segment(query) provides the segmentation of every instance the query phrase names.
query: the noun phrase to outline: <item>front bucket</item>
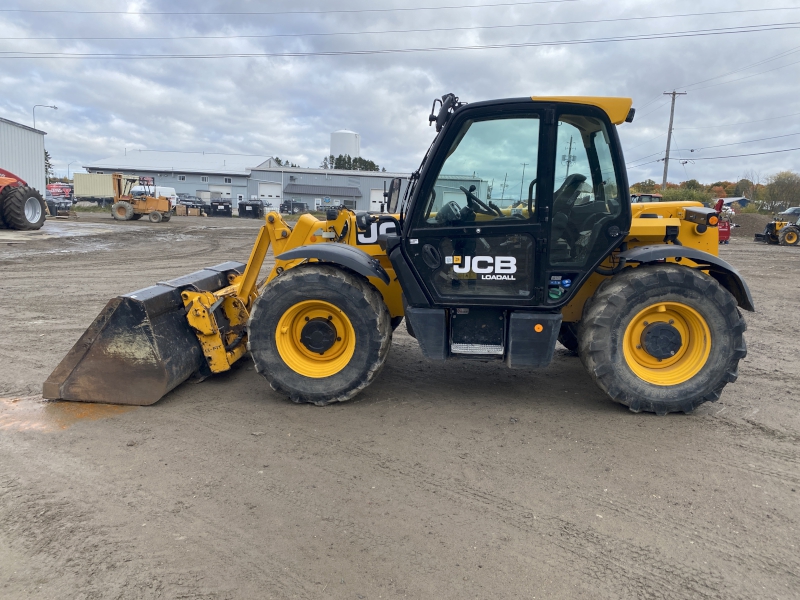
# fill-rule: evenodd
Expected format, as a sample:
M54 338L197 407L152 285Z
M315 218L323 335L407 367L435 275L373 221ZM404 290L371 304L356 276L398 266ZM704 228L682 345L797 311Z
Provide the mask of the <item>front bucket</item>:
M45 382L43 386L43 397L49 399L129 405L151 405L206 364L198 339L188 323L181 293L185 289L200 291L216 291L229 285L228 275L242 273L246 265L236 262L228 262L118 297L110 301Z

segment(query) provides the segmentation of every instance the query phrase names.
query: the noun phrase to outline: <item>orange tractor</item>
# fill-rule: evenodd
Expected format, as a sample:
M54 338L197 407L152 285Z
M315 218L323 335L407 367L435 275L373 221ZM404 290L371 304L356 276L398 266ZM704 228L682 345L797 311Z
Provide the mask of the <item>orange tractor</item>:
M10 172L0 168L0 228L6 228L20 230L37 230L41 228L46 218L46 204L40 193L34 188L29 186L25 181Z

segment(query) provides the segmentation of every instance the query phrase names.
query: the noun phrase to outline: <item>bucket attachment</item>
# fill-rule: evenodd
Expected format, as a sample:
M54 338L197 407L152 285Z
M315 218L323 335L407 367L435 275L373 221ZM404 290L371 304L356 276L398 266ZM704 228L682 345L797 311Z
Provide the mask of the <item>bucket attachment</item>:
M198 291L217 291L230 285L230 280L244 271L245 265L237 262L228 262L112 299L44 383L43 397L49 399L129 405L150 405L198 371L207 371L206 361L196 334L188 322L181 292L185 290Z

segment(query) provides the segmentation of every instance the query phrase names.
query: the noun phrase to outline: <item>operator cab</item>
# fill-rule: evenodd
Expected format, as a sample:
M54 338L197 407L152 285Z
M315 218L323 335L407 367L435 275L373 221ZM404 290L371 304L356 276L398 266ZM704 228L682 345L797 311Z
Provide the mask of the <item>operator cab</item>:
M461 354L507 356L515 321L534 317L547 335L539 362L548 363L556 338L549 334L560 326L560 310L585 280L624 240L631 218L628 185L616 129L607 111L585 102L566 103L526 98L465 105L454 103L438 135L410 195L401 239L390 245L390 257L404 289L417 288L419 294L407 293L409 322L415 330L415 317L428 310L437 328L443 323L444 331L436 334L447 342L443 357ZM615 120L622 123L631 107L628 99L605 99L613 104Z

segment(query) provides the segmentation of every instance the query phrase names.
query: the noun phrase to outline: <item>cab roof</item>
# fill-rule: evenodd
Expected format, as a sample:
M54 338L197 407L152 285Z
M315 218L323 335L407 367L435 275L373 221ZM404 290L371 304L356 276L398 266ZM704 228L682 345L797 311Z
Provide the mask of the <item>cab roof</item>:
M578 96L531 96L532 101L545 102L551 102L568 103L590 105L595 106L606 112L610 119L615 125L619 125L625 121L629 113L632 106L632 99L621 97L600 97Z

